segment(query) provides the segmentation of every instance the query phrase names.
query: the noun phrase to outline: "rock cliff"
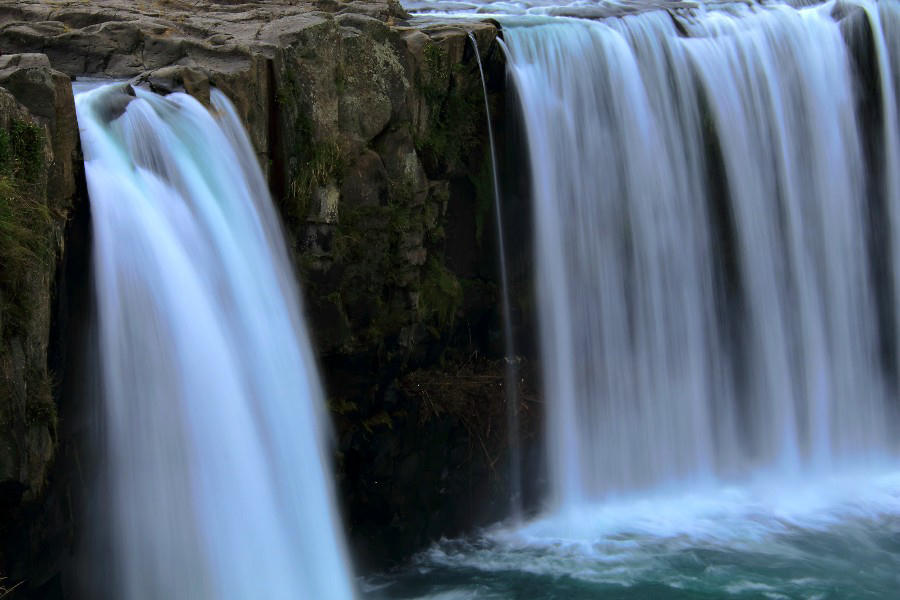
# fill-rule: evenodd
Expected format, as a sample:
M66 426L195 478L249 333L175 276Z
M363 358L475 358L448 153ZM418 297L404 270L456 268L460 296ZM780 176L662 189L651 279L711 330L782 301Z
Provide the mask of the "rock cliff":
M51 355L73 344L62 328L53 340L50 331L58 256L68 239L89 240L87 233L63 234L67 213L76 201L75 123L68 78L127 78L161 93L183 90L204 101L212 85L228 93L247 126L281 213L293 253L336 424L338 477L354 551L363 566L384 566L435 538L502 515L504 508L504 409L492 199L482 88L469 31L474 33L487 74L489 97L499 122L504 122L505 71L494 24L474 21L443 22L412 19L395 1L227 2L166 0L74 2L46 0L5 0L0 4L0 61L32 65L0 70L0 125L10 132L20 122L34 128L40 170L26 185L42 208L35 247L42 253L16 283L35 299L17 298L15 307L30 307L28 329L11 329L3 312L0 392L0 415L9 414L0 455L0 490L14 489L2 499L15 512L29 496L39 495L59 441L56 437L56 412L75 402L64 382L54 388ZM28 567L7 560L0 573L34 578ZM0 294L7 299L6 278L17 272L3 261ZM47 92L7 82L42 80ZM10 181L22 180L24 169L16 166Z
M0 548L0 564L20 559L20 553L31 547L27 532L21 525L27 514L43 497L57 441L57 407L54 396L54 374L49 370L52 323L56 296L57 268L66 248L65 227L76 200L76 175L78 171L77 136L69 77L53 69L45 55L25 54L0 57L0 539L11 541Z

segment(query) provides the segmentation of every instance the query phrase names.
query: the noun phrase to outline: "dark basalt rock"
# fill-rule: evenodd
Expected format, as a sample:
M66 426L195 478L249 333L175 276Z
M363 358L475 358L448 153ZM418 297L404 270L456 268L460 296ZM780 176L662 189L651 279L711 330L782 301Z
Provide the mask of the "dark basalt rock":
M54 396L54 375L50 369L52 347L51 328L55 314L57 266L67 252L64 233L70 214L83 199L76 194L76 181L81 165L76 153L77 132L69 77L52 69L45 55L29 54L0 56L0 574L11 577L9 587L26 578L38 584L51 577L50 571L59 571L58 560L51 566L42 559L45 538L35 533L48 521L42 508L51 488L50 473L58 445L58 408Z
M44 56L0 57L0 86L7 86L47 132L46 163L52 167L42 201L53 208L56 228L46 243L54 254L90 235L62 232L61 225L75 200L77 134L68 80L85 75L131 80L162 94L184 91L207 103L212 85L231 97L269 178L293 253L337 431L337 471L349 533L361 565L380 568L436 539L501 516L505 504L502 456L504 396L493 373L464 388L479 401L457 402L432 390L425 399L408 386L470 371L472 355L484 366L501 355L490 173L481 84L467 30L476 34L495 111L501 115L505 82L495 23L430 23L411 18L396 1L238 2L170 0L99 0L88 5L37 0L0 0L0 53L42 52ZM33 594L60 571L61 557L70 550L78 510L61 511L51 498L77 498L81 492L65 461L56 465L61 474L40 487L60 445L51 428L40 434L16 421L9 439L17 452L34 448L33 470L0 481L0 504L10 507L7 531L0 532L0 574L28 580ZM71 296L78 274L70 271L63 287L51 264L35 277L41 313L38 345L9 342L0 348L0 365L35 362L42 377L59 378L59 386L46 388L51 412L72 420L78 414L72 367L48 373L48 356L81 346L64 326L49 338L52 289ZM33 402L37 395L15 378L16 402ZM131 98L124 93L111 104L109 118L119 116ZM28 566L39 552L45 558L39 574ZM48 443L24 442L22 435L35 435ZM8 546L11 538L31 540L24 546Z
M101 118L106 122L110 122L120 117L126 110L131 101L135 99L136 95L132 87L126 84L122 86L121 91L114 94L109 94L102 108Z

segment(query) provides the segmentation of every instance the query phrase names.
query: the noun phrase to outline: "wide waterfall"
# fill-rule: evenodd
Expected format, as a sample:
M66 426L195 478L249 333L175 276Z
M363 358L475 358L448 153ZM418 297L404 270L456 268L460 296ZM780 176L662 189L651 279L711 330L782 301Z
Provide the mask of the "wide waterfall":
M210 110L183 93L163 97L119 83L78 94L76 100L92 212L103 404L104 455L109 462L105 505L97 518L107 527L112 563L103 565L101 588L113 598L352 598L353 590L331 488L323 399L282 234L256 156L233 108L225 96L213 89Z
M420 557L409 572L376 583L402 598L425 592L476 598L884 598L896 596L900 566L900 399L900 4L894 0L799 2L456 2L408 1L409 10L499 20L525 124L532 177L536 284L546 411L549 493L544 513L521 527L491 529L476 539L442 542Z
M891 395L893 365L883 365L881 336L896 337L891 318L879 321L877 294L894 283L874 281L875 265L891 260L889 247L870 244L871 227L890 220L900 197L891 181L899 166L892 72L886 69L885 166L868 164L858 117L854 59L831 4L802 10L778 4L767 8L740 6L693 16L655 12L601 22L575 20L506 28L514 78L522 97L534 175L538 287L549 424L551 474L557 503L569 504L677 483L740 476L764 470L785 476L844 467L890 456L897 447ZM876 40L889 39L878 24L878 7L861 7L872 14ZM866 184L881 173L887 181L884 190ZM879 205L893 207L881 216L873 212ZM900 243L900 226L887 235ZM883 4L887 16L897 7Z

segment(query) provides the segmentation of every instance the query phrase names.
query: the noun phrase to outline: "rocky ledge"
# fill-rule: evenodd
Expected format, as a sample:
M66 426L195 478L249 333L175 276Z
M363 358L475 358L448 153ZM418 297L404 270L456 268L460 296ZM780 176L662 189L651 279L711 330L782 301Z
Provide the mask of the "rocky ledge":
M0 9L0 157L0 182L13 181L17 198L35 197L39 226L24 224L38 236L26 239L41 256L20 270L9 267L13 251L0 243L0 376L0 434L6 447L0 449L1 530L0 575L25 580L34 597L61 596L60 557L78 541L77 480L69 465L80 463L78 438L80 402L71 348L81 347L76 323L90 316L74 298L90 288L86 267L89 254L88 204L76 184L81 173L69 80L90 77L128 79L162 93L183 90L204 101L211 85L228 93L246 124L286 226L336 425L338 477L353 548L362 567L382 567L442 535L453 534L502 515L506 505L501 343L490 167L482 89L471 32L484 67L497 128L511 124L505 104L505 70L493 23L417 21L395 1L231 2L165 0L99 1L1 0ZM25 158L16 158L14 172L3 174L3 131L19 140L18 122L34 128L40 169L28 180ZM27 319L12 327L18 312L28 309Z

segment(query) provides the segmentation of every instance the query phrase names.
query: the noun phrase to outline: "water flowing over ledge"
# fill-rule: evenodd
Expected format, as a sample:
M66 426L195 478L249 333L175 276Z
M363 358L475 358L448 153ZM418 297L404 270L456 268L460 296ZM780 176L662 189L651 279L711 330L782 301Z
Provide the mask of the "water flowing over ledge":
M504 598L528 594L547 598L654 597L881 598L893 593L900 564L898 459L897 295L900 291L897 173L900 169L897 93L900 82L900 4L862 1L815 3L587 4L418 2L406 7L427 17L498 18L509 53L509 70L524 112L532 172L536 272L547 417L547 456L551 488L545 513L524 526L490 531L473 540L441 542L402 573L368 582L371 597Z
M615 18L657 11L673 11L680 14L690 14L705 13L709 10L736 8L741 11L749 6L766 6L766 3L755 1L750 2L727 0L574 0L565 1L547 0L524 0L516 1L494 0L408 0L402 4L406 9L416 15L431 15L435 17L466 17L483 18L491 16L568 17L586 19ZM779 4L796 8L820 4L823 0L787 0Z
M227 97L213 89L210 110L183 93L164 97L118 84L80 93L76 99L93 218L105 437L101 443L108 459L107 504L98 510L115 557L111 573L104 573L103 591L122 598L351 598L353 592L331 488L322 394L300 310L300 303L280 229L255 154Z
M889 400L896 369L881 352L897 338L891 314L879 314L879 295L890 294L896 277L877 283L872 274L891 255L891 245L874 246L869 215L883 207L880 219L893 224L893 207L900 200L892 181L897 162L896 111L891 68L880 69L885 91L883 141L873 157L857 117L853 58L831 4L802 10L776 5L717 11L679 25L664 11L600 22L569 20L532 26L511 24L504 32L528 130L535 191L536 253L549 429L549 452L555 504L574 504L655 486L745 476L763 468L792 473L819 471L896 454L896 404ZM896 16L894 4L861 5L871 22L876 42L891 38L879 22ZM886 236L900 240L900 228Z

